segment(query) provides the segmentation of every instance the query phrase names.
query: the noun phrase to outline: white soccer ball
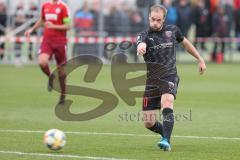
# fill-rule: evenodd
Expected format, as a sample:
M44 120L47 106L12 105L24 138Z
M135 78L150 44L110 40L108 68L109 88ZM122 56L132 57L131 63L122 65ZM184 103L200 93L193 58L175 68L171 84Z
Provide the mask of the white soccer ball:
M60 150L66 143L66 137L64 132L60 130L56 129L51 129L47 131L44 135L44 143L49 149L54 150Z

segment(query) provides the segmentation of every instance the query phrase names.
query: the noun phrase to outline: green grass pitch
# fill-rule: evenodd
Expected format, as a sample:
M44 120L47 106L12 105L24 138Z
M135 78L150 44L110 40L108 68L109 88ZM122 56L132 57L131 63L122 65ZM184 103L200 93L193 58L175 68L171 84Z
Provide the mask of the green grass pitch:
M240 105L240 83L239 64L227 64L219 65L209 64L206 74L201 76L197 73L197 64L178 64L178 71L181 79L177 99L175 103L175 113L181 116L175 124L172 141L172 152L165 152L157 148L157 143L159 139L158 135L152 133L144 128L141 118L136 117L141 110L141 99L137 98L137 105L132 107L128 105L119 98L119 104L115 110L99 118L84 122L66 122L58 119L54 113L54 109L58 99L59 93L55 92L51 93L47 92L47 78L42 74L37 66L28 66L21 68L16 68L12 66L0 66L0 160L53 160L62 159L66 160L71 159L124 159L155 160L159 159L176 160L224 160L228 159L235 160L239 160L240 154L239 150L240 148L240 113L239 109ZM68 84L82 85L103 90L117 95L112 85L110 77L110 67L106 65L101 72L95 83L91 84L84 83L82 79L86 68L80 68L73 72L69 77ZM45 131L52 128L57 128L66 132L67 140L67 145L61 150L56 152L48 150L43 144L43 135ZM68 96L68 98L74 100L71 110L74 113L86 112L98 105L101 101L90 98L78 96Z

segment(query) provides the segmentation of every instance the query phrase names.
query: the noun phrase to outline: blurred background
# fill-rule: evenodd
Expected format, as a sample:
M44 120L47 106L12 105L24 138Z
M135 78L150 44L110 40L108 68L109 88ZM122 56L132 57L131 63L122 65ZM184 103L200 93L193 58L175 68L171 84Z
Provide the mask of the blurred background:
M148 11L150 6L157 3L162 4L168 8L168 14L165 23L177 25L182 30L183 34L193 42L205 59L209 62L221 64L222 63L236 63L240 62L240 0L113 0L63 0L69 7L71 13L72 23L72 28L68 33L69 42L68 45L68 59L78 55L85 54L96 55L107 63L111 61L111 56L116 53L122 53L127 55L130 62L141 62L143 58L136 56L136 51L135 38L138 33L144 30L148 27ZM40 13L41 4L48 0L0 0L0 64L14 64L17 66L21 66L25 64L33 64L37 63L37 55L43 29L38 30L32 34L32 38L28 42L23 35L25 30L34 24L39 17ZM105 51L104 46L112 42L119 44L122 42L132 43L128 49L122 50L116 45L115 49ZM179 47L177 56L180 63L191 62L195 60Z

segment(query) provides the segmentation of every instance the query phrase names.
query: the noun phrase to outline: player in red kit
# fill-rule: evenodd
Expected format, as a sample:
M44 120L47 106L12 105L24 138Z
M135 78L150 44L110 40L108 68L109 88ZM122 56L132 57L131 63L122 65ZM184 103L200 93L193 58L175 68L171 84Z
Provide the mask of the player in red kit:
M25 32L25 36L29 37L32 32L38 28L43 25L44 27L43 40L41 44L41 46L39 50L39 57L38 59L41 70L49 77L51 73L48 65L50 57L54 56L57 64L58 74L59 72L59 78L61 89L61 95L59 101L60 104L64 103L65 99L66 81L65 83L66 76L64 72L63 67L60 66L65 63L67 58L66 57L66 44L67 42L66 33L70 28L70 24L71 22L69 10L66 4L64 3L60 0L52 0L51 2L47 2L42 5L41 12L41 16L37 22L35 23L33 27L29 29ZM50 84L51 80L49 78L48 88L49 91L53 90L52 89L52 84Z

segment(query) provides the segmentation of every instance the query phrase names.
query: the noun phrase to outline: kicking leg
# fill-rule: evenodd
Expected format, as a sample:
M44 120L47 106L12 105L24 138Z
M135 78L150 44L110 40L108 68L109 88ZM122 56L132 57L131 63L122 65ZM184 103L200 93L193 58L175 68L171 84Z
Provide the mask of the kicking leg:
M49 67L48 63L49 61L49 56L50 55L46 54L43 53L39 55L38 60L39 61L39 65L44 74L48 76L49 77L51 73Z
M51 72L50 71L49 64L48 66L50 56L47 54L41 53L43 54L40 54L38 58L39 64L40 67L44 74L48 77L49 77L48 84L48 91L52 91L53 83L52 85L53 80L50 80L54 78L54 76L50 76Z

